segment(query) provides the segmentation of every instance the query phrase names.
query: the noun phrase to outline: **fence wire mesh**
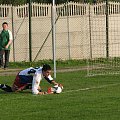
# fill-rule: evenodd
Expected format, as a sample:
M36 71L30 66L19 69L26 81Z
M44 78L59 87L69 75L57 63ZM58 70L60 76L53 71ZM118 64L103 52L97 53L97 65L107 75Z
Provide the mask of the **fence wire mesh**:
M120 30L119 24L120 14L120 2L113 2L106 0L106 1L90 3L86 3L86 0L82 3L76 2L66 2L63 4L58 4L54 7L56 7L56 34L55 32L56 40L56 59L66 60L75 59L81 60L88 59L88 75L103 74L107 71L110 73L114 73L113 70L118 73L119 65L119 58L120 54L119 50L120 42L119 44L120 34L119 36ZM12 30L14 38L10 56L10 61L29 61L29 21L29 4L18 6L4 5L0 5L0 17L1 17L0 21L1 23L5 21L9 23L10 30ZM32 60L35 61L46 59L53 59L52 35L51 14L51 10L52 4L45 4L31 3L32 9L32 15L31 19L32 31L31 33L32 39L31 45L32 49Z
M87 55L86 56L85 50L87 43L88 45L87 39L89 39L89 29L87 25L88 23L89 25L89 13L88 15L89 9L89 4L78 3L74 2L67 2L67 3L56 5L56 50L57 56L56 54L56 59L85 59ZM32 45L31 43L32 49L32 60L36 61L44 59L52 59L53 54L52 51L52 39L51 10L51 4L44 4L32 3L32 22L31 20L32 28L32 34L31 32L32 38ZM26 5L16 6L9 6L1 5L0 7L4 10L8 9L4 13L1 8L2 21L7 21L9 24L10 28L13 32L14 37L13 46L11 52L10 60L13 61L29 61L29 19L28 15L29 13L29 9L28 4L24 4Z

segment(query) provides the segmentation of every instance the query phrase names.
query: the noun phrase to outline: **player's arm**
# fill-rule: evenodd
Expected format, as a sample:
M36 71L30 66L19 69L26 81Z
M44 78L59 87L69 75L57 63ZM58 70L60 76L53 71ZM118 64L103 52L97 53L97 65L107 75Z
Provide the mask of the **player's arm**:
M61 86L59 87L63 87L63 85L59 83L57 83L54 79L53 81L52 79L51 84Z
M7 48L11 45L12 41L13 40L9 40L8 44L4 47Z
M52 79L51 84L55 85L59 85L58 84L54 79L53 81Z
M51 84L56 85L59 84L54 80L53 79L50 74L47 78L46 76L44 77L47 81L48 82Z
M35 95L42 95L47 94L47 92L43 92L41 91L41 87L39 86L40 82L40 76L37 74L35 74L33 78L32 89L32 93Z
M42 95L49 94L47 92L39 92L38 95Z
M41 95L48 94L46 91L42 92L40 85L37 90L39 91L38 94Z
M64 85L61 84L56 82L51 76L50 74L48 77L44 77L50 84L57 85L61 87Z
M13 38L12 33L13 32L9 31L9 40L8 44L4 47L7 48L12 44Z
M43 93L41 90L41 88L38 88L36 92L35 92L32 94L44 95L48 93L44 91Z

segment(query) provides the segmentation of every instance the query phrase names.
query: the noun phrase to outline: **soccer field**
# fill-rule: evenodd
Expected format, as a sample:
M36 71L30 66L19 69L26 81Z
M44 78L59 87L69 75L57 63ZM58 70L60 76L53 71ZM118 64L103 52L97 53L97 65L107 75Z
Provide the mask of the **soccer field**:
M0 120L109 120L119 120L120 118L120 113L119 115L120 109L120 88L119 90L120 84L120 76L118 75L101 76L87 77L85 71L78 71L74 72L71 72L57 73L57 79L55 79L64 85L64 89L62 93L61 94L47 95L33 95L28 91L29 90L18 93L5 93L4 91L0 90ZM7 83L5 84L11 85L15 77L16 76L1 76L0 79L0 83ZM43 90L46 90L48 86L50 86L44 79L41 84Z

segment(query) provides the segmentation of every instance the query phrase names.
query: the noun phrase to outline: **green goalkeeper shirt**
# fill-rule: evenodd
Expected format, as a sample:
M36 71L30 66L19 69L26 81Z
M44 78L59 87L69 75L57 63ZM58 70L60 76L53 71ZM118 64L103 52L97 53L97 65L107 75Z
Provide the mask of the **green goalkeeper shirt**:
M2 30L0 33L0 50L6 50L10 50L10 45L7 49L4 47L8 44L9 40L12 40L12 34L10 30Z

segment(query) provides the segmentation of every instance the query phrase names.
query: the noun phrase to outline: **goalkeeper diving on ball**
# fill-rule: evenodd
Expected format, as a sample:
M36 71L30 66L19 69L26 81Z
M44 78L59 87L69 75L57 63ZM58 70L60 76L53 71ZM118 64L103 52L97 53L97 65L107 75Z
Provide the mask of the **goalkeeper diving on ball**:
M63 87L62 84L57 83L51 76L51 67L47 64L45 64L41 67L37 67L35 68L31 67L26 69L19 72L16 77L12 86L12 87L9 86L5 84L0 84L0 89L1 89L7 92L17 92L22 91L27 89L31 89L33 94L37 95L37 94L41 95L48 94L58 93L62 92ZM43 78L49 83L55 85L53 86L58 86L56 87L52 87L48 88L48 90L44 92L41 90L40 83Z

